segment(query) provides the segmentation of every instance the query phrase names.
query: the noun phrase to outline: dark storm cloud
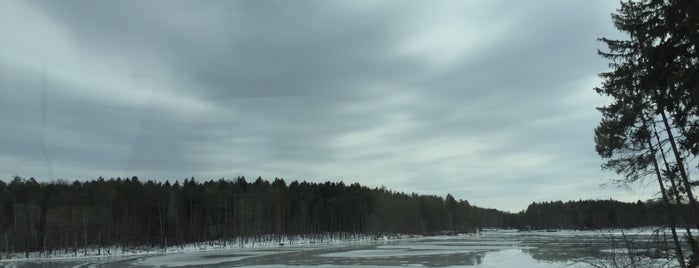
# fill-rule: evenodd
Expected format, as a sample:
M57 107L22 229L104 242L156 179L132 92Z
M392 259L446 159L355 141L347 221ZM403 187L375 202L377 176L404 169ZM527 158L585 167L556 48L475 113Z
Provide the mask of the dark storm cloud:
M94 53L143 54L146 58L163 63L163 67L181 76L182 80L193 82L198 87L187 90L196 92L206 98L274 97L327 94L347 94L363 83L373 80L389 80L403 77L408 72L419 72L421 63L414 60L392 56L391 50L396 45L398 33L392 31L397 21L390 21L392 13L400 10L381 9L360 14L342 11L343 4L320 1L304 3L255 1L204 3L189 13L190 3L186 3L187 7L176 8L183 3L168 3L165 11L174 9L175 14L161 11L162 4L152 6L141 2L97 3L85 4L83 0L71 4L46 2L48 14L71 26L77 39ZM183 15L192 21L181 22ZM179 25L192 23L181 30Z
M19 134L2 137L0 176L22 175L43 178L83 178L138 175L146 178L179 179L186 177L276 176L294 179L355 181L372 186L384 185L397 190L439 194L451 193L479 205L518 210L533 200L609 197L613 193L597 187L609 174L601 173L592 142L592 130L600 118L593 108L605 102L590 89L599 83L595 75L607 67L596 55L596 37L614 35L609 15L615 4L602 1L579 3L549 1L489 2L265 1L106 1L7 1L0 4L0 75L0 87L8 89L0 101L3 122L0 131ZM46 106L41 105L43 76L46 82ZM41 107L47 112L46 123L41 126ZM51 164L42 156L42 141Z

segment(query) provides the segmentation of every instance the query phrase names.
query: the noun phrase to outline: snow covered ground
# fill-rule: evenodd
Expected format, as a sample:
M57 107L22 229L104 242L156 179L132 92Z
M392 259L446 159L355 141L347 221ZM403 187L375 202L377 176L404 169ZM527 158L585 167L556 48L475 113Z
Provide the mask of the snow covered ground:
M403 235L399 237L376 237L364 235L353 236L346 238L348 234L336 234L320 236L294 236L290 237L286 236L279 237L274 235L262 236L254 238L250 237L246 239L238 238L224 242L220 241L214 241L172 246L165 248L144 247L136 248L124 248L113 246L79 248L75 252L71 249L56 250L49 253L35 252L29 252L26 258L24 252L18 252L7 254L0 251L0 263L5 263L17 261L62 260L79 259L108 258L160 254L173 254L210 251L215 250L229 250L233 249L262 248L280 247L284 245L293 246L300 246L319 245L328 246L345 244L349 243L354 244L363 244L375 242L377 240L414 239L421 236L409 235Z
M239 266L264 268L285 267L305 267L310 266L322 268L337 267L459 267L467 266L476 267L523 267L527 268L560 267L590 267L587 263L575 263L582 260L593 262L602 261L611 257L625 259L624 250L611 250L620 246L611 244L609 238L621 236L621 232L577 231L542 231L522 232L503 230L491 230L476 234L454 236L386 238L363 237L352 241L346 241L335 239L314 242L308 239L297 239L292 246L287 242L282 246L274 242L250 244L243 243L212 246L208 244L171 248L166 252L141 252L105 257L69 258L39 259L0 261L0 266L19 267L167 267L205 266L210 267L234 267ZM648 240L653 232L627 230L623 233L638 243ZM653 266L667 265L667 259L650 260L658 264Z

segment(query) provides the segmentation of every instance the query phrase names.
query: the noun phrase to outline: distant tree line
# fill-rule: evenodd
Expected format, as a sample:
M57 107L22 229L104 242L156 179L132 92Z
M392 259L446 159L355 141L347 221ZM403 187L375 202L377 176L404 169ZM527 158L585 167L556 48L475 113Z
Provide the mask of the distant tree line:
M342 182L311 183L294 181L288 184L282 179L277 178L270 182L261 178L249 183L243 176L232 180L213 180L198 182L193 178L178 182L140 181L137 177L109 179L100 178L88 181L38 183L34 178L26 179L16 176L8 184L0 180L0 252L38 252L50 254L58 250L79 255L81 250L90 247L100 250L105 247L136 248L160 248L191 243L217 241L224 244L236 239L240 241L266 236L276 237L332 233L385 235L390 234L431 234L447 232L470 232L478 228L502 226L503 212L471 206L467 201L456 200L450 194L444 198L437 196L399 193L382 188L369 188L356 184L346 185Z
M665 206L662 202L650 200L646 202L629 203L612 200L581 200L577 201L561 202L563 201L533 203L520 213L504 215L503 222L504 226L525 230L530 229L535 230L558 229L589 230L611 228L630 228L652 226L664 227L670 225L671 221L667 215ZM691 211L691 206L684 204L674 209L687 212Z

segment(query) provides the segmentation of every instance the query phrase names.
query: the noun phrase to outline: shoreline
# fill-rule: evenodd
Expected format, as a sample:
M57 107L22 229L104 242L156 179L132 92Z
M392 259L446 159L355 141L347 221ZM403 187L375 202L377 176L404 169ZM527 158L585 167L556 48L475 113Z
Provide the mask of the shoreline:
M169 246L165 248L138 248L102 247L99 256L97 247L87 247L87 254L85 248L78 249L76 257L73 250L64 254L64 249L60 249L61 253L45 256L40 252L29 252L29 257L24 257L24 252L9 253L10 258L0 258L0 263L47 261L61 261L99 259L125 258L137 256L167 255L176 254L218 251L239 249L243 250L247 249L284 248L318 248L322 246L367 245L398 241L406 241L423 238L445 236L443 235L412 235L404 234L376 236L363 234L359 235L335 234L326 235L301 235L295 236L291 239L287 236L283 236L281 240L277 239L278 235L264 235L256 237L240 238L224 241L207 241L174 246ZM341 239L342 236L354 236L357 238ZM455 236L474 234L456 234ZM114 253L104 253L105 251Z

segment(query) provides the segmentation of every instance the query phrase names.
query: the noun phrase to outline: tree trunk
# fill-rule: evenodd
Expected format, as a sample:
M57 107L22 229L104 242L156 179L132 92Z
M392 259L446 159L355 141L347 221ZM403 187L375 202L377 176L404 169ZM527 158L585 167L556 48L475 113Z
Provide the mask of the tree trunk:
M88 233L87 235L86 218L86 210L87 209L83 208L82 215L83 234L83 239L84 255L87 256L87 249L88 251L87 243L87 239Z
M166 248L166 243L164 243L164 236L163 229L162 212L162 208L159 204L158 208L159 216L159 229L160 233L159 238L160 236L159 243L161 247L162 248Z
M695 218L697 226L695 227L699 228L699 207L698 207L694 196L692 192L692 187L685 169L683 161L684 161L680 154L675 141L669 122L663 108L660 111L668 138L669 141L680 172L687 196L694 211Z
M78 241L77 235L78 235L75 229L76 229L75 216L75 210L71 205L71 220L72 226L71 230L73 235L73 251L74 257L77 257L77 239Z
M671 206L663 183L662 178L659 167L656 157L656 152L655 148L652 143L650 137L647 137L647 143L651 152L653 165L657 178L661 192L663 202L666 208L670 222L671 231L675 247L675 251L680 267L685 268L686 266L680 243L676 231L676 225L674 215L674 211ZM633 256L631 256L631 257L633 261Z
M669 176L669 180L671 184L671 191L674 195L675 203L680 209L682 205L678 187L677 187L674 176ZM655 137L660 147L661 156L666 170L670 171L671 170L665 154L661 146L660 146L661 142L660 138L657 131L654 125L654 131ZM688 239L693 240L693 237L691 233L690 223L686 217L686 215L680 211L680 216L683 221L685 229Z

